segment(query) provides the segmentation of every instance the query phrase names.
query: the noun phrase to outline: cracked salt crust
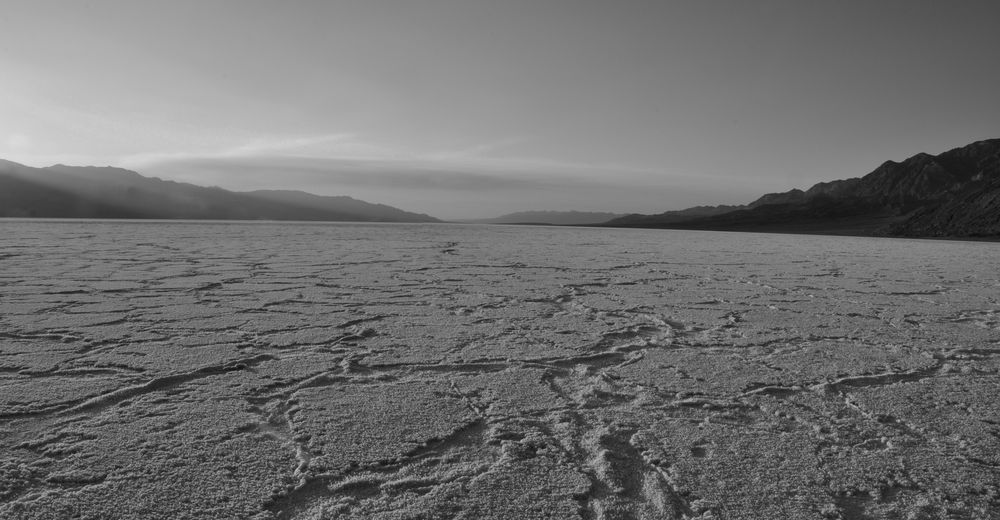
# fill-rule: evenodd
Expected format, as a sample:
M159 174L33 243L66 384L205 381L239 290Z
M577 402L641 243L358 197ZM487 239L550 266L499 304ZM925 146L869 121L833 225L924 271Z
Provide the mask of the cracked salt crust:
M337 518L823 519L1000 517L1000 411L994 401L1000 386L1000 284L996 244L664 231L446 226L52 222L6 221L0 263L0 517L13 519L102 518L310 519Z

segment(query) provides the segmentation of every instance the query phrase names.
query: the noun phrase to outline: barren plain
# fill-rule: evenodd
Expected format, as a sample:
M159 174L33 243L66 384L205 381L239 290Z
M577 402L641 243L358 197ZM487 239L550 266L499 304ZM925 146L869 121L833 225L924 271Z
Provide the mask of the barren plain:
M1000 244L984 243L670 231L443 225L1 221L0 250L0 518L9 519L529 519L1000 519Z

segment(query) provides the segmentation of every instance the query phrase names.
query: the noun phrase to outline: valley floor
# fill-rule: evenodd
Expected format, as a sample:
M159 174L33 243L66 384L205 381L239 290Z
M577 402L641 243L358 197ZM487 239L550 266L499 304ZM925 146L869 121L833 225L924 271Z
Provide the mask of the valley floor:
M0 517L10 519L120 518L291 519L355 518L776 519L1000 518L1000 284L996 244L674 231L423 225L52 222L0 222L5 244L0 254Z

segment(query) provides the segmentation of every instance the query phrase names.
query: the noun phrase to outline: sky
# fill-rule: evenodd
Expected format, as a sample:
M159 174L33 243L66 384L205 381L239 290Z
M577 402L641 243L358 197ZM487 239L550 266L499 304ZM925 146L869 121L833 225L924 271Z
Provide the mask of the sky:
M286 0L0 0L0 158L35 166L62 164L121 166L151 176L237 190L299 189L325 195L345 195L450 219L489 217L524 209L656 213L699 205L746 203L765 193L807 187L817 182L864 175L886 160L901 160L920 152L935 154L982 139L1000 137L1000 1L759 0Z

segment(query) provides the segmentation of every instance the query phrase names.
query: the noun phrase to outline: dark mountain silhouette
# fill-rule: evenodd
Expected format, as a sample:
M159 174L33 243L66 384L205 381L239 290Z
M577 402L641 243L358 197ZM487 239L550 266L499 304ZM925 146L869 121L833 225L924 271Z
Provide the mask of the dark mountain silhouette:
M60 165L44 168L33 168L0 159L0 217L203 219L418 222L439 222L435 218L379 204L372 204L347 197L324 197L301 192L283 191L235 192L216 187L209 187L145 177L133 171L109 167L75 167Z
M820 183L805 191L799 190L768 194L747 205L712 215L685 218L684 211L653 215L632 215L610 221L604 225L620 227L653 227L691 229L923 237L1000 237L1000 139L991 139L953 149L936 156L920 153L901 162L887 161L864 177Z
M661 225L685 222L695 219L728 213L734 211L746 208L746 206L742 206L721 205L719 206L698 206L682 210L672 211L652 215L632 214L610 221L609 223L627 222L630 226L639 227L660 227Z
M466 222L475 223L504 224L537 224L560 225L586 225L602 223L623 216L623 214L600 212L560 211L523 211L503 215L494 218L471 220Z

